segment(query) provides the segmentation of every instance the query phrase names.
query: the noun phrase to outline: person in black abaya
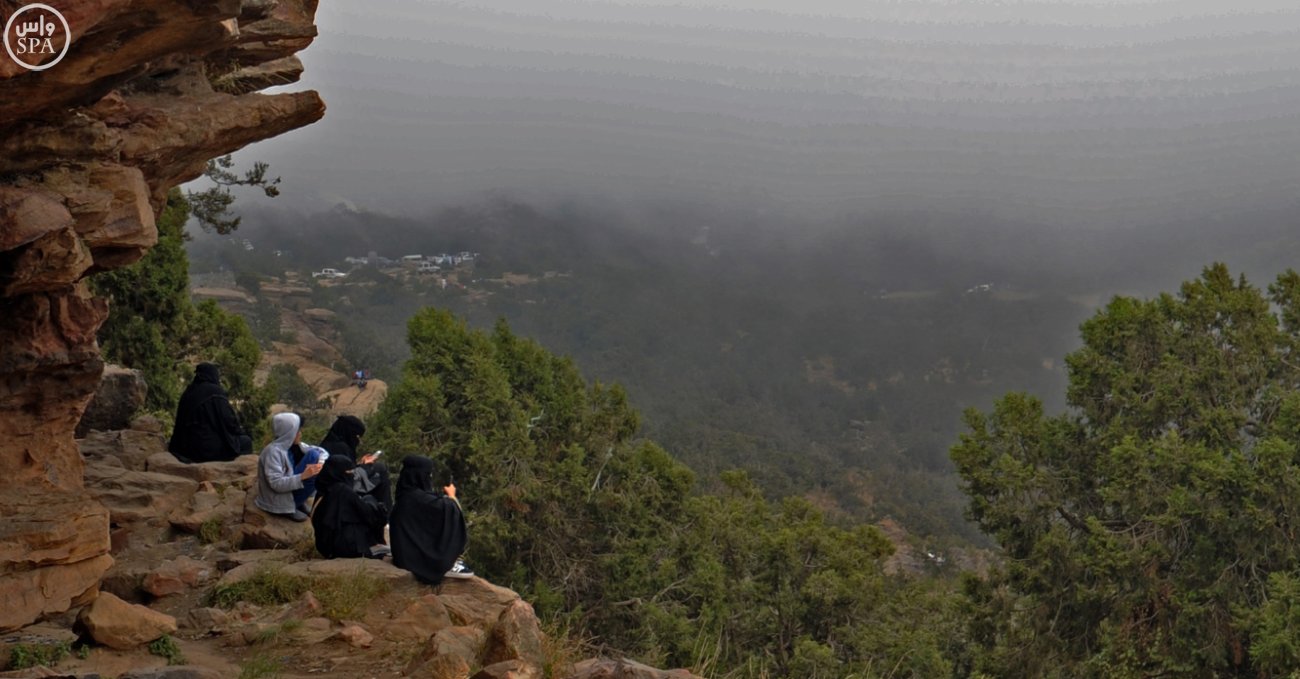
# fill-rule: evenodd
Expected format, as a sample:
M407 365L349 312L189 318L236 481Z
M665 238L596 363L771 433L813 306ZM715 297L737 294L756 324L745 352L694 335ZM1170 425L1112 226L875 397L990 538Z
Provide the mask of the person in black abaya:
M359 493L371 496L385 506L391 509L393 505L390 472L385 464L376 460L372 454L358 459L357 454L361 438L367 429L360 418L350 415L342 415L337 418L319 445L332 456L344 456L351 460L358 466L353 478L354 487Z
M396 503L390 517L390 540L394 565L412 572L420 582L437 585L446 577L470 577L474 575L458 560L467 542L466 522L457 499L454 483L443 487L444 494L434 494L432 475L435 465L429 458L413 455L405 458L398 482Z
M355 467L350 459L340 456L329 456L316 480L317 501L311 518L317 551L327 559L369 557L378 559L390 552L383 542L383 529L388 517L387 508L371 497L357 494L353 487L352 478Z
M227 393L221 385L218 366L208 363L202 363L195 367L195 376L182 395L178 405L173 433L167 449L182 462L195 463L234 460L237 456L252 453L252 441L241 426L229 401Z

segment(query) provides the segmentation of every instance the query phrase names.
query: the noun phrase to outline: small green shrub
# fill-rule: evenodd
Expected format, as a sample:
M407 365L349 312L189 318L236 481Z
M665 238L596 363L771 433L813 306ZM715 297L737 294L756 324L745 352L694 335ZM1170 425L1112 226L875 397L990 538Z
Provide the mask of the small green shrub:
M223 525L219 517L212 517L202 523L199 527L197 535L199 543L205 545L213 544L218 542L222 539Z
M71 645L67 641L57 643L46 643L18 644L11 648L9 660L6 666L7 670L18 670L41 666L50 667L69 657L71 653Z
M184 656L175 639L169 635L165 635L150 643L148 647L149 652L154 655L165 658L167 661L168 665L180 665L185 664Z

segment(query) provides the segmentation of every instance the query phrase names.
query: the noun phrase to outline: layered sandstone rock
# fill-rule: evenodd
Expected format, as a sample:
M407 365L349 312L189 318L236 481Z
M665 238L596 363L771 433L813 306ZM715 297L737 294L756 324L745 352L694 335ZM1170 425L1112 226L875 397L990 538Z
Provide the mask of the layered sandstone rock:
M0 630L23 624L42 614L62 610L89 589L109 565L107 515L82 498L84 467L72 434L100 380L102 365L94 335L108 313L108 301L92 297L85 284L86 275L136 262L156 241L155 219L170 188L201 175L207 160L320 119L325 107L315 92L261 95L258 88L294 82L302 68L293 55L313 40L316 0L47 0L64 13L75 37L62 61L43 71L26 71L0 54L0 319L0 469L0 515L35 521L58 506L101 517L94 534L82 534L84 555L30 558L13 531L0 531ZM0 16L10 16L24 1L0 0ZM6 597L25 588L30 592L19 606Z
M114 562L109 555L109 512L105 507L91 499L62 492L39 489L8 488L0 491L0 506L5 510L4 521L0 521L0 630L17 629L45 614L66 610L75 603L84 603L94 596L100 578Z

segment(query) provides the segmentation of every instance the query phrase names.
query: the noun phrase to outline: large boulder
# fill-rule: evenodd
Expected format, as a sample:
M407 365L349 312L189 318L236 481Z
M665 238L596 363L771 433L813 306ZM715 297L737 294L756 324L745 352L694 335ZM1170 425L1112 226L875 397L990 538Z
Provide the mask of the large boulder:
M483 653L482 661L485 666L511 660L519 660L534 665L541 665L544 659L543 650L543 634L533 608L529 603L521 599L516 599L507 606L489 632Z
M447 610L452 620L459 625L472 625L484 629L490 628L498 621L505 609L520 598L518 594L507 588L497 586L481 578L464 579L446 579L438 588L437 593L439 600Z
M90 600L94 596L98 582L114 561L110 555L109 512L104 506L81 493L72 493L38 487L0 489L0 511L5 519L0 522L0 632L15 629L33 622L48 614L57 613Z
M156 640L165 635L174 634L177 630L177 624L174 618L141 605L128 603L109 593L101 593L90 606L84 608L77 618L79 622L96 642L120 650L129 650Z
M289 518L270 514L257 507L254 501L257 496L258 490L255 484L245 494L240 531L243 549L263 549L292 548L312 541L314 535L310 521L296 522Z
M76 435L79 439L92 430L104 431L128 429L134 416L144 405L147 391L147 387L140 371L110 364L105 366L99 386L87 407L76 429Z

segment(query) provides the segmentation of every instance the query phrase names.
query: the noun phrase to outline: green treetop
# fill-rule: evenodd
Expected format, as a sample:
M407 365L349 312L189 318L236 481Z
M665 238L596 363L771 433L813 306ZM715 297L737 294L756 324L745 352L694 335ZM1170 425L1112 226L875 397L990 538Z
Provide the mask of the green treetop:
M1020 394L1007 395L987 414L970 411L965 417L970 430L951 451L970 498L970 516L1004 548L1005 564L988 581L968 583L975 611L971 632L982 649L976 665L995 676L1091 677L1278 677L1300 665L1300 650L1294 642L1295 593L1300 590L1300 547L1296 542L1300 504L1300 356L1300 276L1290 270L1264 293L1216 264L1175 294L1147 301L1118 297L1082 326L1083 347L1069 356L1068 413L1048 417L1037 400Z

